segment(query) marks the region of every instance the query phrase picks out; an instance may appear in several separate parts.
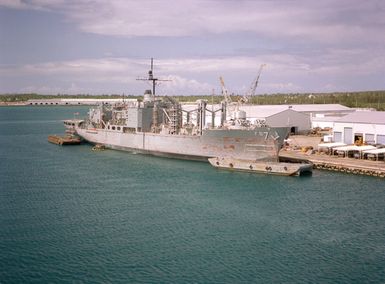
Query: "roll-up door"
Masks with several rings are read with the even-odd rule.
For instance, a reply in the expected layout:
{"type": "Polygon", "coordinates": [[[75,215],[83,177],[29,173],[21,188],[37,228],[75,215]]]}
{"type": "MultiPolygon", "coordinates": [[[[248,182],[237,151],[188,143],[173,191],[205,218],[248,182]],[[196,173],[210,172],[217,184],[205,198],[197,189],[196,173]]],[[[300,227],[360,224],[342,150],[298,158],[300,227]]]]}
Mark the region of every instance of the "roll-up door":
{"type": "Polygon", "coordinates": [[[385,135],[377,135],[377,144],[381,144],[385,145],[385,135]]]}
{"type": "Polygon", "coordinates": [[[373,134],[365,134],[365,143],[370,144],[375,144],[375,135],[373,134]]]}
{"type": "Polygon", "coordinates": [[[334,132],[334,142],[342,142],[342,132],[334,132]]]}
{"type": "Polygon", "coordinates": [[[352,128],[348,127],[344,127],[344,135],[343,140],[344,138],[344,143],[350,145],[348,144],[353,144],[353,132],[352,128]]]}

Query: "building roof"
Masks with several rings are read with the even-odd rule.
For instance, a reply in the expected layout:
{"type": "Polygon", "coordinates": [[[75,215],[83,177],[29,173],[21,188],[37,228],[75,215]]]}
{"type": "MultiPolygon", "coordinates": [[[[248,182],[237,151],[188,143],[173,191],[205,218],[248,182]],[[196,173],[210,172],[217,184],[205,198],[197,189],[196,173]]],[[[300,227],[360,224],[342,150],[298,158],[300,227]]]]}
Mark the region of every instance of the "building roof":
{"type": "Polygon", "coordinates": [[[291,105],[292,109],[299,112],[342,112],[340,111],[347,112],[351,112],[355,111],[355,110],[345,106],[338,104],[302,104],[298,105],[291,105]]]}
{"type": "Polygon", "coordinates": [[[346,123],[344,122],[356,123],[377,124],[385,124],[385,112],[383,111],[357,111],[352,113],[351,113],[335,121],[337,123],[341,123],[339,122],[346,123]]]}
{"type": "Polygon", "coordinates": [[[314,122],[334,122],[340,119],[342,117],[340,116],[327,116],[323,117],[313,117],[310,119],[314,122]]]}
{"type": "Polygon", "coordinates": [[[239,107],[239,109],[245,111],[247,115],[247,117],[261,118],[265,118],[281,112],[288,109],[288,107],[284,105],[243,105],[239,107]]]}
{"type": "Polygon", "coordinates": [[[248,117],[252,117],[265,118],[289,109],[297,112],[306,113],[328,113],[343,112],[348,113],[354,111],[353,109],[337,104],[304,104],[302,105],[243,105],[239,107],[242,110],[246,111],[248,117]]]}

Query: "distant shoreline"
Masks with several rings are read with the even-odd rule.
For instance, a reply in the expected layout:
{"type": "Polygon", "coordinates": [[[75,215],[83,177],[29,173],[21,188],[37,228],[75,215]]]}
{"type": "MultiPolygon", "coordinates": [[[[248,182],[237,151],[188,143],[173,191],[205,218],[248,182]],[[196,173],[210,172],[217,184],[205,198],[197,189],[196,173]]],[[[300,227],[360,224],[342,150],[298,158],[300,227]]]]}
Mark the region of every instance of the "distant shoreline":
{"type": "MultiPolygon", "coordinates": [[[[354,108],[376,109],[378,111],[385,111],[385,90],[380,90],[376,91],[339,92],[329,93],[303,93],[281,94],[260,94],[249,98],[249,103],[253,105],[290,105],[313,104],[339,104],[347,107],[354,108]]],[[[123,97],[118,95],[106,95],[102,96],[84,95],[42,95],[31,93],[33,94],[0,94],[0,106],[28,106],[30,101],[39,100],[51,100],[55,102],[41,105],[59,105],[55,101],[71,99],[76,100],[81,99],[88,100],[95,99],[104,100],[123,99],[123,97]]],[[[190,102],[194,102],[199,99],[203,99],[213,103],[220,103],[223,99],[223,95],[219,94],[217,95],[195,96],[171,96],[181,103],[190,102]]],[[[125,95],[124,99],[141,99],[143,96],[125,95]]],[[[238,102],[242,95],[231,95],[231,101],[238,102]]]]}

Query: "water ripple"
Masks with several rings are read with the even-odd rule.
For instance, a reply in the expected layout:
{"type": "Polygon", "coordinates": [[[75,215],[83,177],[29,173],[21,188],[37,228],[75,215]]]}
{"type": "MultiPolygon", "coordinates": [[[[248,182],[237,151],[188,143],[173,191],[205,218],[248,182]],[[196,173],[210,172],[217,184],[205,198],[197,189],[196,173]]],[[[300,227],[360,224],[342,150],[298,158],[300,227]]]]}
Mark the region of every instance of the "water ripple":
{"type": "Polygon", "coordinates": [[[22,108],[13,113],[7,108],[0,108],[0,117],[13,115],[16,119],[0,123],[0,283],[58,283],[62,282],[95,283],[343,283],[380,283],[385,281],[385,228],[385,192],[382,179],[315,171],[311,178],[289,178],[218,171],[203,163],[157,158],[114,151],[92,152],[91,146],[59,147],[46,142],[47,134],[63,132],[60,120],[73,115],[74,108],[22,108]],[[24,123],[33,118],[39,123],[24,123]]]}

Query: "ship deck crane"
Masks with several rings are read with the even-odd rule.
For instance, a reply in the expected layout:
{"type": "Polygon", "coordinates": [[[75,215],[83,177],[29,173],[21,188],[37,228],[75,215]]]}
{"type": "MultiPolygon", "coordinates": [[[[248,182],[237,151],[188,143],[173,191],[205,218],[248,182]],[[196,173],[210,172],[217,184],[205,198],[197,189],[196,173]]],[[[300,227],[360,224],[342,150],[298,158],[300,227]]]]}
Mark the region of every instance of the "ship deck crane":
{"type": "Polygon", "coordinates": [[[253,81],[249,89],[246,93],[239,101],[241,103],[247,103],[249,102],[251,97],[255,95],[256,90],[259,80],[262,70],[266,65],[267,64],[261,64],[261,65],[258,72],[257,76],[253,81]]]}
{"type": "Polygon", "coordinates": [[[220,81],[222,90],[222,94],[224,97],[225,102],[229,105],[233,102],[232,101],[229,93],[226,87],[225,86],[224,80],[223,80],[222,76],[219,77],[220,81]]]}

